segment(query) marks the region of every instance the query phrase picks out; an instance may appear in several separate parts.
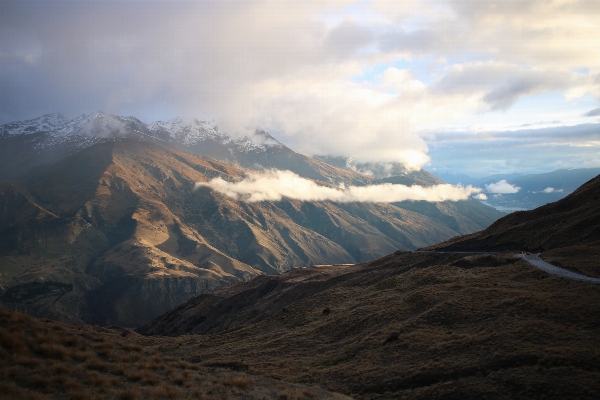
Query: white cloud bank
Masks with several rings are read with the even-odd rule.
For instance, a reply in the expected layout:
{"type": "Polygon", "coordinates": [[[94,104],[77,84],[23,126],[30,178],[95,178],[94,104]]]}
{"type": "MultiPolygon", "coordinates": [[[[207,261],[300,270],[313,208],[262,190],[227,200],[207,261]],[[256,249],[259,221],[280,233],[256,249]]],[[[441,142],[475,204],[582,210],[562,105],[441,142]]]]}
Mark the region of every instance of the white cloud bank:
{"type": "Polygon", "coordinates": [[[242,181],[234,182],[228,182],[219,177],[207,182],[197,182],[196,188],[203,186],[209,187],[232,198],[249,202],[272,201],[278,201],[285,197],[305,201],[361,202],[396,202],[408,200],[414,201],[423,200],[432,202],[465,200],[471,196],[481,192],[480,188],[457,186],[442,184],[430,187],[416,186],[408,186],[388,183],[384,184],[367,186],[341,186],[337,188],[320,185],[314,181],[299,176],[290,171],[282,171],[278,170],[260,174],[252,174],[242,181]]]}
{"type": "Polygon", "coordinates": [[[518,192],[521,188],[516,186],[509,183],[505,180],[501,180],[495,183],[485,185],[487,192],[497,194],[513,194],[518,192]]]}

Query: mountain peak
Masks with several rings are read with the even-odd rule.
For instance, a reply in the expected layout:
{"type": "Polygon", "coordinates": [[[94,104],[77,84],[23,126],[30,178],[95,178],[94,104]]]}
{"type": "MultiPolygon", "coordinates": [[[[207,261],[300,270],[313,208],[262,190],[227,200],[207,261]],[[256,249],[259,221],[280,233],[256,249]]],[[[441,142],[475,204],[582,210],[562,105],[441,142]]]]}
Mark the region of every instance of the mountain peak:
{"type": "Polygon", "coordinates": [[[1,134],[16,135],[29,134],[42,131],[46,132],[55,130],[59,126],[65,123],[68,120],[61,114],[57,113],[55,114],[46,114],[39,117],[27,120],[8,123],[0,126],[0,130],[1,134]]]}

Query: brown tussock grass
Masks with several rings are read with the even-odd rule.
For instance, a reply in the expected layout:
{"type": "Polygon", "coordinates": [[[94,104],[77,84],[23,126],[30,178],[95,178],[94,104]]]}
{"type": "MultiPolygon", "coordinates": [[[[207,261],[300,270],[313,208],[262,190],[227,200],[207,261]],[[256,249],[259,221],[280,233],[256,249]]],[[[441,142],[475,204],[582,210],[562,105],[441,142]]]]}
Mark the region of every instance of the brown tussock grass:
{"type": "Polygon", "coordinates": [[[58,344],[52,343],[44,344],[40,345],[37,352],[43,356],[65,360],[68,357],[69,353],[65,347],[58,344]]]}
{"type": "Polygon", "coordinates": [[[153,386],[158,385],[161,380],[161,378],[155,374],[152,373],[148,371],[144,371],[141,375],[141,380],[143,384],[147,385],[151,385],[153,386]]]}
{"type": "Polygon", "coordinates": [[[100,360],[99,358],[95,357],[89,359],[85,361],[84,366],[86,368],[90,370],[103,371],[107,371],[109,368],[109,364],[100,360]]]}
{"type": "Polygon", "coordinates": [[[160,399],[231,398],[242,389],[247,399],[277,398],[271,381],[258,386],[255,379],[242,374],[231,374],[221,371],[214,371],[172,355],[165,355],[157,352],[156,348],[145,344],[152,341],[138,335],[129,335],[125,338],[115,331],[93,327],[78,327],[52,322],[44,322],[0,308],[0,399],[52,399],[56,398],[85,399],[113,399],[117,398],[144,399],[160,399]]]}
{"type": "Polygon", "coordinates": [[[138,398],[138,396],[136,392],[134,390],[130,389],[125,389],[119,393],[118,398],[122,400],[134,400],[138,398]]]}
{"type": "Polygon", "coordinates": [[[240,389],[246,389],[250,387],[252,385],[253,381],[248,377],[243,375],[239,375],[229,374],[227,377],[226,383],[227,383],[236,387],[240,389]]]}

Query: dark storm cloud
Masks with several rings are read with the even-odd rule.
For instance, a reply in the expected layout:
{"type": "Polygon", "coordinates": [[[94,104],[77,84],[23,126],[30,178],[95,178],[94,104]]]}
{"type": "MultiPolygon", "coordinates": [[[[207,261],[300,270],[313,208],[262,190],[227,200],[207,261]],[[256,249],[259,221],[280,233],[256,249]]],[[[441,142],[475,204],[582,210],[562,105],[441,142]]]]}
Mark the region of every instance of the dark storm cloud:
{"type": "MultiPolygon", "coordinates": [[[[238,96],[249,83],[280,76],[303,66],[325,62],[324,54],[335,53],[344,55],[348,46],[334,36],[324,45],[325,27],[305,17],[308,12],[299,2],[290,2],[272,10],[267,3],[259,1],[124,1],[120,2],[80,1],[26,1],[4,2],[0,23],[0,49],[2,68],[0,73],[2,120],[20,119],[54,111],[71,112],[93,111],[101,108],[113,112],[141,112],[149,107],[172,108],[181,113],[190,112],[220,113],[233,96],[238,96]]],[[[341,26],[339,34],[356,38],[358,30],[341,26]]]]}
{"type": "MultiPolygon", "coordinates": [[[[72,114],[104,108],[109,110],[115,106],[135,100],[143,102],[159,101],[160,85],[154,87],[145,94],[140,83],[156,64],[156,54],[164,50],[160,46],[161,36],[171,34],[155,28],[162,26],[157,19],[171,21],[186,10],[185,3],[179,11],[164,7],[164,2],[153,3],[151,8],[141,2],[111,2],[111,7],[106,7],[104,2],[72,1],[20,1],[6,3],[0,18],[0,48],[2,66],[0,74],[2,119],[18,119],[43,113],[60,111],[72,114]]],[[[168,61],[173,52],[168,49],[162,62],[167,67],[172,63],[168,61]]],[[[158,68],[154,73],[166,72],[164,68],[158,68]]]]}

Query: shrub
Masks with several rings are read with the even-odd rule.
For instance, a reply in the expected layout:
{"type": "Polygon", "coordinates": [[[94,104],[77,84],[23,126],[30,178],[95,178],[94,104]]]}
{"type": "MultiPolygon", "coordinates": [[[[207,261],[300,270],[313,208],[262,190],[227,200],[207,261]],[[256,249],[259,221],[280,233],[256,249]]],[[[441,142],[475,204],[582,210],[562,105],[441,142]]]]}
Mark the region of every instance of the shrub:
{"type": "Polygon", "coordinates": [[[136,392],[131,389],[126,389],[119,394],[119,398],[122,400],[133,400],[137,397],[136,392]]]}
{"type": "Polygon", "coordinates": [[[247,389],[251,384],[252,382],[253,381],[246,376],[229,374],[227,377],[227,383],[228,383],[240,389],[247,389]]]}
{"type": "Polygon", "coordinates": [[[100,371],[105,371],[109,369],[109,365],[96,358],[91,358],[86,361],[84,365],[87,369],[95,370],[100,371]]]}
{"type": "Polygon", "coordinates": [[[156,385],[160,382],[160,380],[158,376],[149,372],[146,371],[142,374],[141,378],[143,383],[149,385],[155,386],[156,385]]]}
{"type": "Polygon", "coordinates": [[[6,348],[11,353],[21,353],[26,349],[25,343],[16,336],[16,335],[5,332],[1,332],[0,335],[0,346],[6,348]]]}
{"type": "Polygon", "coordinates": [[[76,360],[82,362],[87,360],[94,356],[94,353],[90,352],[92,351],[76,351],[71,354],[71,357],[76,360]]]}
{"type": "Polygon", "coordinates": [[[60,363],[58,364],[54,364],[51,369],[51,371],[55,374],[66,374],[70,372],[71,372],[71,368],[64,364],[60,363]]]}
{"type": "Polygon", "coordinates": [[[55,344],[43,344],[39,346],[38,352],[42,355],[49,357],[54,358],[66,359],[68,355],[67,350],[63,346],[55,344]]]}
{"type": "Polygon", "coordinates": [[[63,341],[66,346],[71,347],[77,347],[80,345],[81,341],[77,336],[72,335],[67,337],[63,340],[63,341]]]}

